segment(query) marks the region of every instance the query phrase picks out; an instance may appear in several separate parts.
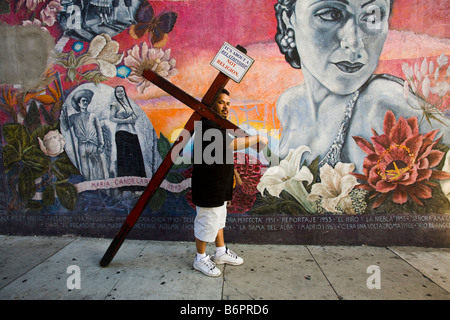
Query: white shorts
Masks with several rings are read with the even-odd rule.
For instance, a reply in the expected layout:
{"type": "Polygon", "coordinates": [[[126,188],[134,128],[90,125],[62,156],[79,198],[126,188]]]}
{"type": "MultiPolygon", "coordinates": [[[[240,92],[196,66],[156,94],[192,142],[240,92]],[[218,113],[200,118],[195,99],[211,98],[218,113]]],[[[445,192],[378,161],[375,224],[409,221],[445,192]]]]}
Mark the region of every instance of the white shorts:
{"type": "Polygon", "coordinates": [[[196,206],[196,211],[197,215],[194,221],[194,234],[196,238],[202,241],[207,242],[214,242],[216,238],[217,234],[219,230],[225,227],[227,212],[227,202],[225,202],[223,206],[217,207],[213,207],[209,208],[196,206]]]}

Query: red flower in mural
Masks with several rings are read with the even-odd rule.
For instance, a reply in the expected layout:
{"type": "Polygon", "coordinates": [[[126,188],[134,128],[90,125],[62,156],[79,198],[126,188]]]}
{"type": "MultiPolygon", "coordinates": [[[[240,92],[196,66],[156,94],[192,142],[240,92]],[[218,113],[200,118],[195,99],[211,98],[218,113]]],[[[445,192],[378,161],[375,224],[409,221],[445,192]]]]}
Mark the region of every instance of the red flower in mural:
{"type": "Polygon", "coordinates": [[[255,202],[258,191],[257,186],[261,179],[263,166],[260,161],[253,157],[243,153],[234,153],[235,167],[235,171],[238,175],[235,175],[235,187],[233,191],[233,199],[230,206],[227,209],[229,213],[244,213],[250,210],[255,202]]]}
{"type": "Polygon", "coordinates": [[[363,164],[363,174],[352,174],[365,183],[355,187],[375,192],[374,196],[379,195],[373,206],[375,208],[381,205],[391,193],[395,203],[402,204],[406,203],[409,196],[416,204],[423,205],[420,199],[431,199],[432,193],[430,186],[436,185],[428,180],[435,179],[450,179],[450,173],[431,169],[439,164],[445,153],[434,148],[441,138],[434,141],[438,130],[432,131],[426,134],[420,134],[416,116],[407,119],[400,117],[397,122],[392,111],[387,111],[384,120],[384,134],[379,135],[373,130],[374,136],[371,137],[372,144],[359,136],[353,137],[360,148],[367,154],[363,164]]]}

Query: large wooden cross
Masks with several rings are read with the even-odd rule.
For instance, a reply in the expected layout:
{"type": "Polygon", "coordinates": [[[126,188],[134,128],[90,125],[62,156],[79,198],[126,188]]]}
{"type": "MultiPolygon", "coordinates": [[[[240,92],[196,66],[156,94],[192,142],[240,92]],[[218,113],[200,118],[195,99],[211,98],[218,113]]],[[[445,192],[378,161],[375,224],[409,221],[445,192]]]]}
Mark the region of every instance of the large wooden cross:
{"type": "MultiPolygon", "coordinates": [[[[194,110],[194,111],[184,128],[192,137],[195,127],[195,121],[199,121],[203,117],[213,121],[223,128],[228,129],[233,129],[232,133],[238,137],[242,137],[249,136],[246,132],[234,124],[219,115],[210,108],[215,99],[228,82],[230,78],[220,71],[205,95],[200,102],[151,70],[145,70],[142,75],[148,80],[194,110]]],[[[170,170],[174,162],[172,151],[176,147],[182,150],[189,140],[183,139],[180,135],[174,143],[168,153],[155,173],[133,209],[131,210],[124,223],[116,235],[100,262],[101,267],[108,266],[120,248],[130,230],[131,230],[141,215],[146,204],[154,194],[170,170]]],[[[240,46],[236,47],[246,54],[246,50],[240,46]]]]}

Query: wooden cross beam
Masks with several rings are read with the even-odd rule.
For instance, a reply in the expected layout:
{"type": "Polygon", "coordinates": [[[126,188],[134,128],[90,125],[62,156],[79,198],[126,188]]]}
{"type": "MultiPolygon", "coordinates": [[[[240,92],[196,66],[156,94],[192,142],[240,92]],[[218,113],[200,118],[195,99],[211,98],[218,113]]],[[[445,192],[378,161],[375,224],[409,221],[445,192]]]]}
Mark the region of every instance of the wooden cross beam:
{"type": "MultiPolygon", "coordinates": [[[[195,127],[195,121],[199,121],[203,117],[213,121],[223,128],[233,130],[233,134],[239,137],[249,136],[246,132],[234,124],[219,115],[210,108],[216,97],[226,85],[230,78],[221,72],[217,76],[205,95],[201,102],[191,96],[151,70],[145,70],[142,75],[148,80],[194,110],[194,111],[184,128],[192,137],[195,127]]],[[[127,217],[124,223],[114,238],[100,262],[100,266],[104,267],[108,266],[120,248],[129,232],[138,220],[144,209],[146,204],[154,194],[170,170],[174,162],[172,151],[175,147],[182,150],[189,140],[181,137],[181,134],[174,143],[168,153],[165,157],[136,204],[127,217]]],[[[239,46],[237,48],[245,53],[243,48],[239,46]]]]}

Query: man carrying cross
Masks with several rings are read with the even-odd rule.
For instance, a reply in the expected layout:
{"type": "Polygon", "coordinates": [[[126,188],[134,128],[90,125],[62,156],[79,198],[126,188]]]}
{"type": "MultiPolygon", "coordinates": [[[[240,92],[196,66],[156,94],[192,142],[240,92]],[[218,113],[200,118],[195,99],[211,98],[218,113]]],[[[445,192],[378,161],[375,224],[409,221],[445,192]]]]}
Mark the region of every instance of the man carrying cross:
{"type": "MultiPolygon", "coordinates": [[[[193,132],[197,130],[196,123],[210,122],[216,127],[223,142],[228,140],[223,128],[232,130],[231,134],[237,137],[232,145],[230,139],[228,144],[222,144],[222,152],[225,145],[225,151],[229,145],[233,151],[251,147],[259,150],[268,143],[267,138],[256,136],[250,136],[236,125],[227,120],[229,104],[229,93],[221,91],[230,78],[219,68],[219,73],[201,101],[197,100],[150,69],[143,70],[142,76],[191,108],[195,111],[188,120],[184,128],[190,138],[193,132]]],[[[167,155],[164,159],[136,204],[129,214],[100,261],[100,266],[104,267],[108,266],[122,245],[127,235],[133,227],[142,213],[147,201],[152,198],[167,174],[182,149],[189,140],[182,133],[179,138],[175,141],[167,155]]],[[[223,249],[224,245],[223,236],[223,227],[219,226],[217,232],[213,230],[213,235],[217,240],[217,244],[223,249]]],[[[245,55],[247,67],[234,81],[239,82],[254,60],[245,55]]],[[[215,186],[225,186],[225,190],[229,190],[229,183],[216,183],[205,183],[205,188],[215,186]]],[[[199,254],[202,255],[207,241],[199,240],[199,254]]],[[[242,58],[247,51],[239,45],[234,49],[242,52],[237,55],[242,58]]],[[[224,198],[216,205],[223,206],[230,196],[224,198]]],[[[232,181],[232,175],[227,175],[227,181],[232,181]]],[[[219,253],[214,256],[218,262],[219,253]]],[[[207,207],[216,206],[209,203],[207,207]]],[[[225,46],[232,51],[226,42],[225,46]]],[[[225,252],[231,254],[225,247],[225,252]]],[[[212,275],[218,275],[215,270],[212,275]]],[[[234,160],[230,162],[234,167],[234,160]]],[[[197,144],[194,141],[194,149],[197,144]]],[[[204,153],[205,149],[199,153],[204,153]]],[[[221,165],[226,164],[226,160],[221,165]]],[[[213,171],[212,176],[215,176],[213,171]]]]}
{"type": "MultiPolygon", "coordinates": [[[[194,231],[197,253],[193,265],[194,269],[214,278],[222,273],[214,264],[222,264],[241,265],[243,260],[225,246],[223,229],[225,225],[227,213],[227,202],[232,200],[234,169],[234,160],[232,152],[250,147],[257,148],[268,144],[267,138],[259,135],[243,137],[232,139],[226,130],[213,121],[202,117],[201,122],[201,129],[194,137],[194,161],[192,181],[192,199],[196,207],[197,216],[194,221],[194,231]],[[216,249],[213,257],[206,255],[206,246],[207,242],[215,242],[216,249]],[[217,141],[220,141],[219,148],[211,148],[212,143],[217,147],[217,141]],[[214,155],[210,154],[213,149],[214,155]],[[201,148],[196,147],[200,144],[201,148]]],[[[224,119],[228,117],[230,105],[229,91],[222,89],[211,108],[224,119]]]]}

